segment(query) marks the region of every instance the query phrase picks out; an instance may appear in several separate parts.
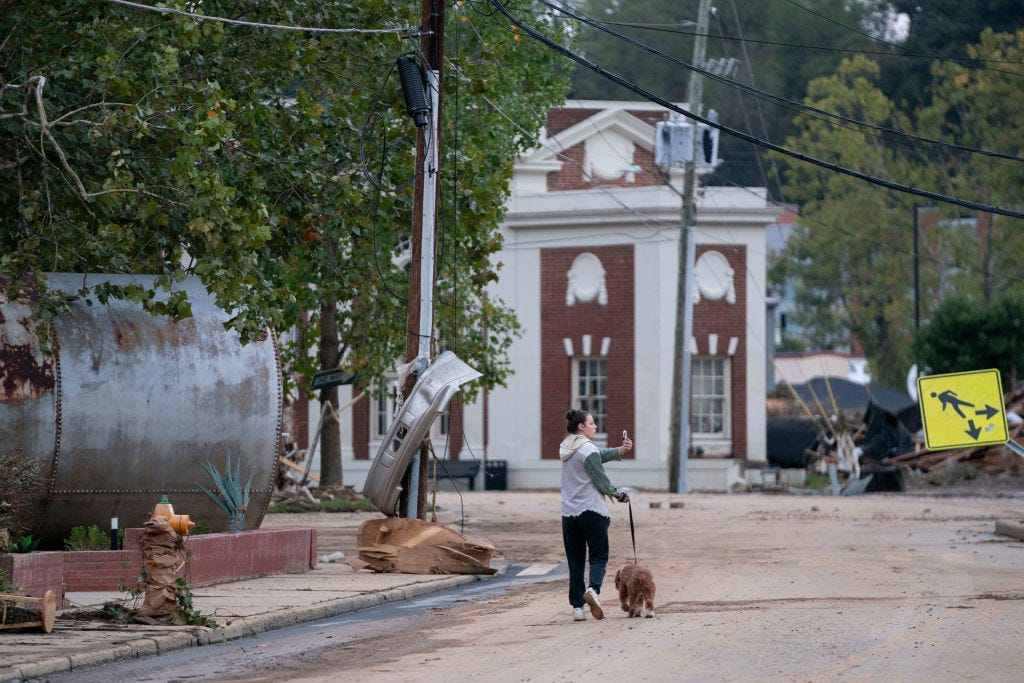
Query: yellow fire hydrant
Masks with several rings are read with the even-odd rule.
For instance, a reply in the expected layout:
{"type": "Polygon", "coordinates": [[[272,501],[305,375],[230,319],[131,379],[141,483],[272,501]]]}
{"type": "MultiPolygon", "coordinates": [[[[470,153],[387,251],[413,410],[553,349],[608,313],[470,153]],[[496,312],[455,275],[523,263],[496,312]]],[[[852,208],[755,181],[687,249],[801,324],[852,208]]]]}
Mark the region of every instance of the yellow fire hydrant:
{"type": "Polygon", "coordinates": [[[189,515],[183,515],[175,514],[172,506],[164,494],[159,502],[154,508],[152,515],[163,517],[167,520],[176,533],[180,535],[188,535],[190,531],[196,524],[190,520],[189,515]]]}

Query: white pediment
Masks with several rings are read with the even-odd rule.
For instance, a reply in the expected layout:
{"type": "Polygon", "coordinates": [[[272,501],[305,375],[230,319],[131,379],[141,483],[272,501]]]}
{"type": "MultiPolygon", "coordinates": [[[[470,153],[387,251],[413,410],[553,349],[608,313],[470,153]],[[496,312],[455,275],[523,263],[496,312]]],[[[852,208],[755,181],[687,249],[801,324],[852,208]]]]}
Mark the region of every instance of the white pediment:
{"type": "Polygon", "coordinates": [[[613,156],[618,167],[631,162],[633,152],[636,146],[653,152],[655,141],[655,128],[623,109],[612,108],[603,110],[552,136],[545,137],[538,148],[523,156],[519,163],[523,165],[546,164],[562,161],[559,155],[568,149],[582,143],[595,160],[595,167],[604,169],[610,165],[613,156]]]}

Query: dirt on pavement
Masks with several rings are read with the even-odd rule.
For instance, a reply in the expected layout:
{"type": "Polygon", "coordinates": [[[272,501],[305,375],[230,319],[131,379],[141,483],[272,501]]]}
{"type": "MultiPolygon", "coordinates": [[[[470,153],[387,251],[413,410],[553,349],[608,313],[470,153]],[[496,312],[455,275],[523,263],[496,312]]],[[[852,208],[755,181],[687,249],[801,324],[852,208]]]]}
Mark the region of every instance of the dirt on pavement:
{"type": "MultiPolygon", "coordinates": [[[[438,610],[392,633],[325,647],[272,674],[302,681],[328,681],[343,676],[365,681],[416,680],[574,681],[610,677],[633,681],[827,681],[1024,680],[1024,583],[1024,543],[994,532],[997,519],[1024,519],[1024,496],[1007,486],[987,496],[939,490],[843,497],[785,494],[682,494],[639,492],[632,498],[638,560],[651,567],[657,584],[654,619],[630,619],[618,608],[611,576],[617,566],[634,560],[626,505],[612,504],[611,557],[603,595],[607,618],[573,623],[564,580],[530,584],[502,595],[438,610]]],[[[556,564],[562,561],[558,492],[439,492],[440,520],[496,545],[495,562],[556,564]]],[[[373,513],[353,515],[272,515],[266,524],[315,524],[321,552],[356,554],[354,529],[373,513]]]]}

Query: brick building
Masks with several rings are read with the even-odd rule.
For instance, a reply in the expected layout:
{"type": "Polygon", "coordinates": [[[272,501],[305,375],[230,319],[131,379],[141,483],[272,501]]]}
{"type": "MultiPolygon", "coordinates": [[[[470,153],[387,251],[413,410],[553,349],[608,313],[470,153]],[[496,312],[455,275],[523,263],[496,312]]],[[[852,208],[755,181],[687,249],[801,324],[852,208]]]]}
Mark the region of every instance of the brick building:
{"type": "MultiPolygon", "coordinates": [[[[486,398],[487,458],[507,461],[510,488],[557,487],[560,467],[556,446],[564,435],[564,412],[571,406],[585,407],[598,417],[599,437],[616,446],[627,429],[636,443],[630,462],[608,465],[614,482],[653,488],[668,488],[682,174],[675,170],[667,182],[654,163],[655,125],[670,113],[657,105],[637,102],[574,101],[550,112],[542,146],[518,162],[503,229],[505,245],[499,259],[504,265],[494,292],[516,310],[525,332],[510,350],[514,374],[507,388],[494,391],[486,398]]],[[[692,397],[693,451],[702,455],[689,460],[687,481],[691,489],[723,490],[742,477],[745,463],[765,461],[766,277],[765,228],[779,212],[766,201],[763,189],[705,187],[698,198],[695,237],[692,397]]]]}
{"type": "MultiPolygon", "coordinates": [[[[627,429],[636,446],[628,462],[608,465],[614,483],[657,489],[668,488],[682,172],[674,169],[667,180],[654,163],[655,125],[670,117],[666,109],[644,102],[573,101],[550,111],[542,145],[518,161],[502,230],[505,242],[496,259],[503,264],[492,292],[516,310],[524,333],[509,349],[513,374],[508,385],[457,409],[434,426],[435,444],[444,443],[447,457],[506,461],[508,488],[556,488],[561,474],[556,445],[564,436],[564,414],[570,406],[586,407],[599,420],[599,439],[616,446],[627,429]]],[[[744,476],[744,464],[765,462],[766,304],[766,228],[780,212],[766,200],[763,188],[704,187],[698,195],[695,237],[692,398],[693,450],[686,473],[690,489],[724,490],[744,476]]],[[[345,482],[360,487],[388,423],[386,406],[363,401],[342,416],[345,482]]]]}

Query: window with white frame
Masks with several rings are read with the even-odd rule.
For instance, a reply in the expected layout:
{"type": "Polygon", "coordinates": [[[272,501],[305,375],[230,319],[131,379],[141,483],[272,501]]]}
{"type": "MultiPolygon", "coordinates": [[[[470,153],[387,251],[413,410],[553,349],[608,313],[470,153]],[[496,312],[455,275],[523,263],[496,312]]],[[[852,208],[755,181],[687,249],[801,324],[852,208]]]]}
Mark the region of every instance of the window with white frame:
{"type": "Polygon", "coordinates": [[[371,425],[370,433],[371,439],[376,440],[384,438],[397,412],[397,407],[395,401],[394,379],[390,379],[386,385],[386,390],[382,390],[373,394],[373,400],[370,413],[371,425]]]}
{"type": "Polygon", "coordinates": [[[694,357],[692,361],[691,378],[691,428],[694,435],[703,435],[721,437],[729,437],[729,405],[728,360],[722,357],[694,357]]]}
{"type": "Polygon", "coordinates": [[[583,357],[574,359],[573,368],[573,386],[572,405],[591,414],[597,425],[597,432],[601,435],[605,435],[605,426],[607,395],[607,383],[606,360],[602,357],[583,357]]]}

